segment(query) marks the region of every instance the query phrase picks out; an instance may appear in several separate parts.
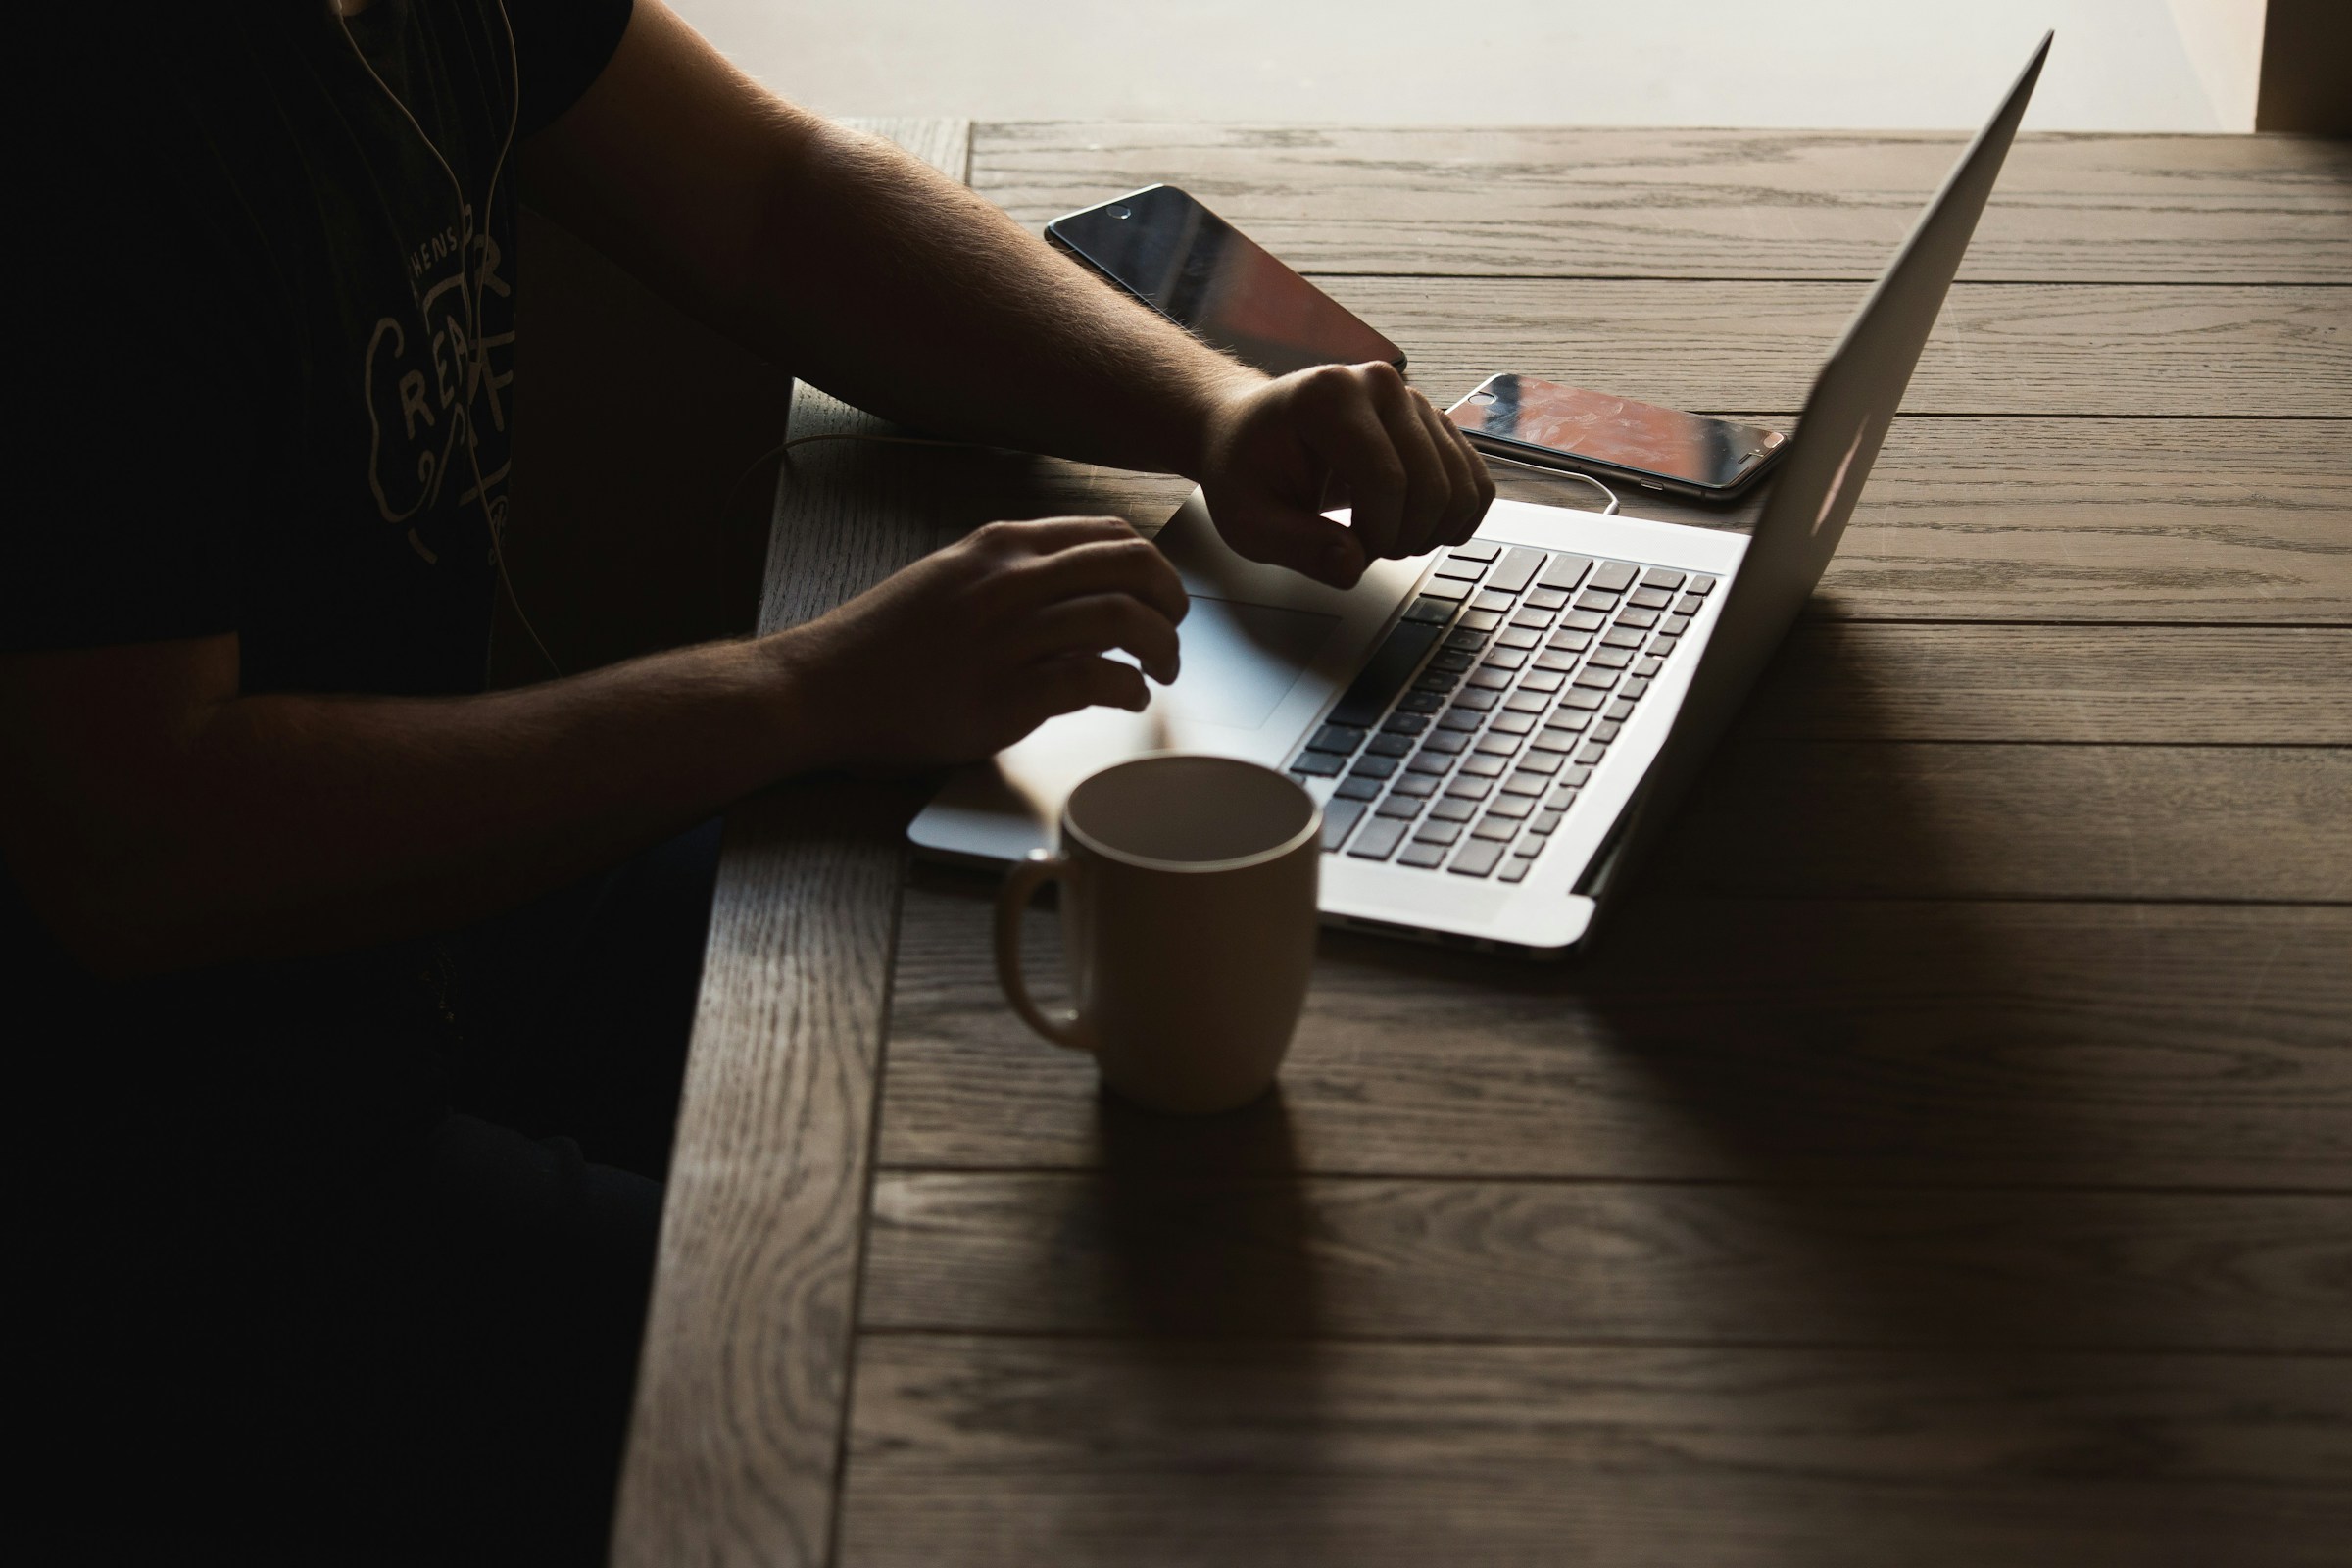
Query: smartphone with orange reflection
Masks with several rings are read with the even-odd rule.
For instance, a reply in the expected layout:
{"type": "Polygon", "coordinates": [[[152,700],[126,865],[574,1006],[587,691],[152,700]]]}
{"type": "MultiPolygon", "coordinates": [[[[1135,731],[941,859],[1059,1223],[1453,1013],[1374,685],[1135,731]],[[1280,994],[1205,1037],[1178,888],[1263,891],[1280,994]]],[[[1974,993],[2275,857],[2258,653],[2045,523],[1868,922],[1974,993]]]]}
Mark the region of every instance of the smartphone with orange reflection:
{"type": "Polygon", "coordinates": [[[1617,396],[1514,374],[1496,374],[1446,412],[1480,449],[1536,466],[1581,471],[1648,488],[1716,501],[1734,500],[1757,483],[1788,446],[1786,434],[1765,427],[1667,409],[1617,396]]]}

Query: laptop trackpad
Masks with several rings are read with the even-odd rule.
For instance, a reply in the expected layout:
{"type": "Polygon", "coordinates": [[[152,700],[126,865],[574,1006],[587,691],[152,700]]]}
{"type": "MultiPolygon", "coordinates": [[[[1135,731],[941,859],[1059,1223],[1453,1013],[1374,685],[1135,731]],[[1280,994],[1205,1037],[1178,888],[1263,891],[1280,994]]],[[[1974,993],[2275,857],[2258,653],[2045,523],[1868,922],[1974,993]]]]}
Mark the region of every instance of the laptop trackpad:
{"type": "Polygon", "coordinates": [[[1179,632],[1183,667],[1179,682],[1164,695],[1188,720],[1253,731],[1265,723],[1314,659],[1338,623],[1338,616],[1291,608],[1196,596],[1179,632]]]}

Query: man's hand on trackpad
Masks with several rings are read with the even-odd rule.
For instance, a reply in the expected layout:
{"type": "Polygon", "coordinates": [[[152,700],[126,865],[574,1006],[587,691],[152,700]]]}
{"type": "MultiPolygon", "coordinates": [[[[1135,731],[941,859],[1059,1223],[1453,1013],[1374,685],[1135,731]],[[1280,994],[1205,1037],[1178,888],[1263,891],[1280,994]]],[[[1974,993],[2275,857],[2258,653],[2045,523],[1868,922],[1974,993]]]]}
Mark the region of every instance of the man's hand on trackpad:
{"type": "Polygon", "coordinates": [[[1406,557],[1467,540],[1483,519],[1495,491],[1483,461],[1458,430],[1388,363],[1314,368],[1270,381],[1243,383],[1222,394],[1208,417],[1199,476],[1212,516],[1229,546],[1248,559],[1288,566],[1335,587],[1352,586],[1373,559],[1406,557]],[[1351,527],[1335,523],[1320,514],[1339,506],[1351,508],[1351,527]]]}

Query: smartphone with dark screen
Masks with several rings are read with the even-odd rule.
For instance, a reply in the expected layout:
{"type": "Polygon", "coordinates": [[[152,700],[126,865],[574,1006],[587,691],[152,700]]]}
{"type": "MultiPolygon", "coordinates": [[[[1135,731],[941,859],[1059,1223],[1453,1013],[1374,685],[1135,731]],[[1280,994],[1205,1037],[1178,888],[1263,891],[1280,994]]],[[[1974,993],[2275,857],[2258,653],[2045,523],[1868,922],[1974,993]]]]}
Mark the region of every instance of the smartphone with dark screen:
{"type": "Polygon", "coordinates": [[[1708,500],[1733,500],[1758,481],[1788,448],[1787,435],[1766,427],[1685,413],[1612,395],[1513,374],[1497,374],[1446,412],[1481,450],[1539,466],[1575,470],[1708,500]]]}
{"type": "Polygon", "coordinates": [[[1406,359],[1396,345],[1177,186],[1157,184],[1051,221],[1045,230],[1048,241],[1165,315],[1205,342],[1277,376],[1316,365],[1386,361],[1401,368],[1406,359]]]}

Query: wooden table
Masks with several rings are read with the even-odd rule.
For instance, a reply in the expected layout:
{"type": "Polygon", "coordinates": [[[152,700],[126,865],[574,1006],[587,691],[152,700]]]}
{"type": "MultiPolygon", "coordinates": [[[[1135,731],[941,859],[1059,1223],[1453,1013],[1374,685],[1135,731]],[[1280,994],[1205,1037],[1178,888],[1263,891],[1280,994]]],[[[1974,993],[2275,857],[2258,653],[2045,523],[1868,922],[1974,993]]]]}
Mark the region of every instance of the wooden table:
{"type": "MultiPolygon", "coordinates": [[[[1026,1037],[993,988],[986,879],[906,866],[906,794],[823,783],[776,793],[733,813],[620,1517],[617,1560],[633,1564],[2342,1563],[2352,1559],[2352,144],[2249,137],[2026,136],[2018,145],[1838,560],[1614,940],[1579,965],[1547,969],[1334,933],[1278,1095],[1225,1119],[1166,1121],[1099,1099],[1088,1065],[1026,1037]]],[[[1641,130],[1413,131],[905,122],[885,128],[959,174],[972,182],[1029,223],[1158,177],[1183,182],[1408,347],[1416,380],[1442,402],[1504,368],[1702,410],[1788,418],[1824,350],[1958,150],[1951,135],[1641,130]]],[[[1083,508],[1163,518],[1176,487],[1059,464],[844,445],[809,448],[784,489],[768,565],[767,625],[811,614],[985,516],[1083,508]]],[[[795,434],[863,419],[803,392],[795,434]]],[[[1734,527],[1748,520],[1636,500],[1629,511],[1734,527]]],[[[1583,504],[1538,477],[1510,492],[1583,504]]]]}

